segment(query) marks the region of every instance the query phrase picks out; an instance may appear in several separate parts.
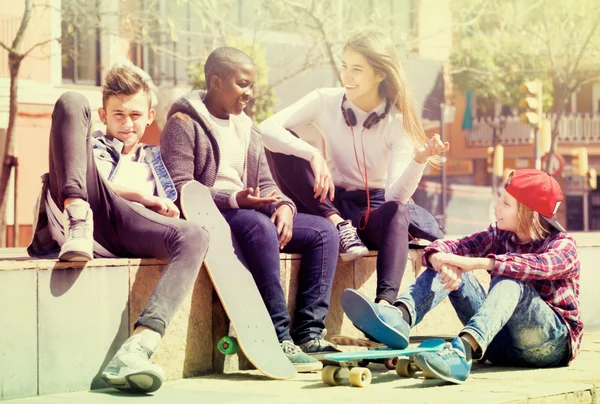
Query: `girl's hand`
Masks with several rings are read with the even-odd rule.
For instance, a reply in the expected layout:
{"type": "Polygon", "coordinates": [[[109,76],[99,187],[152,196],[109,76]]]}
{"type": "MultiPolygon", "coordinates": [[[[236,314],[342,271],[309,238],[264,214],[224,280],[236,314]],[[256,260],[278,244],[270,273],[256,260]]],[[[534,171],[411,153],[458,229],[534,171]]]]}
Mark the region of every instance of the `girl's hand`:
{"type": "Polygon", "coordinates": [[[425,144],[421,147],[415,150],[414,155],[414,159],[418,164],[423,164],[427,162],[429,157],[440,155],[444,152],[447,152],[449,149],[449,142],[442,142],[439,134],[435,134],[432,138],[428,139],[425,144]]]}

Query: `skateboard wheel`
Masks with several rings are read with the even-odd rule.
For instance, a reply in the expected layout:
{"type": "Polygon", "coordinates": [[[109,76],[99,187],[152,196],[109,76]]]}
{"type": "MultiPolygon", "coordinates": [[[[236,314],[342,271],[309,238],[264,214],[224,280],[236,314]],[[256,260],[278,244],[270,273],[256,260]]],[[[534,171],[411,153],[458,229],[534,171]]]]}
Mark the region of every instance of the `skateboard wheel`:
{"type": "Polygon", "coordinates": [[[229,355],[236,354],[239,350],[239,345],[235,337],[224,336],[219,340],[217,348],[221,353],[225,355],[229,355]]]}
{"type": "Polygon", "coordinates": [[[340,384],[343,380],[341,373],[342,368],[338,366],[325,366],[323,369],[321,374],[323,383],[332,386],[336,386],[340,384]]]}
{"type": "Polygon", "coordinates": [[[385,365],[387,369],[392,370],[396,369],[396,366],[398,362],[398,358],[394,357],[396,358],[386,358],[384,361],[384,365],[385,365]]]}
{"type": "Polygon", "coordinates": [[[415,373],[416,373],[417,369],[414,365],[410,359],[402,358],[403,359],[398,359],[395,369],[396,369],[396,373],[401,377],[414,377],[415,373]]]}
{"type": "Polygon", "coordinates": [[[372,376],[369,368],[357,367],[350,370],[349,379],[350,385],[357,387],[366,387],[371,384],[372,376]]]}
{"type": "Polygon", "coordinates": [[[357,364],[360,367],[367,367],[369,365],[370,361],[367,359],[362,359],[358,361],[357,364]]]}

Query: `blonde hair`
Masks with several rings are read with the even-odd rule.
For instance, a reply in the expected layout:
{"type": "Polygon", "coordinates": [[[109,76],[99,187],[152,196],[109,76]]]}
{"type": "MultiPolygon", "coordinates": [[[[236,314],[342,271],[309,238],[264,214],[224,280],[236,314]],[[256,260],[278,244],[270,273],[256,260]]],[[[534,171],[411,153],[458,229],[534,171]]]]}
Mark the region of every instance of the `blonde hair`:
{"type": "Polygon", "coordinates": [[[517,214],[518,232],[528,236],[534,241],[542,240],[548,237],[552,231],[551,225],[542,218],[539,213],[534,211],[523,203],[517,201],[517,214]]]}
{"type": "MultiPolygon", "coordinates": [[[[427,138],[415,107],[414,102],[406,86],[406,81],[403,69],[396,54],[396,48],[390,37],[377,30],[361,30],[350,37],[345,45],[344,50],[350,48],[365,57],[376,73],[382,74],[385,78],[380,84],[379,89],[380,95],[384,97],[402,113],[404,129],[417,148],[424,145],[427,138]]],[[[437,155],[436,158],[431,158],[433,162],[441,161],[437,155]]]]}

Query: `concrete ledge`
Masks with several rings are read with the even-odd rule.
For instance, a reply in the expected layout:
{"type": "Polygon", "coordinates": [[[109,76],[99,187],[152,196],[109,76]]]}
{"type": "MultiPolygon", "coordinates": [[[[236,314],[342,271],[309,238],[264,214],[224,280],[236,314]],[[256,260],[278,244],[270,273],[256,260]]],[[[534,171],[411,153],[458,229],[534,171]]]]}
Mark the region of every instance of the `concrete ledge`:
{"type": "MultiPolygon", "coordinates": [[[[0,305],[3,309],[3,325],[0,329],[0,399],[83,390],[105,387],[97,375],[132,331],[132,327],[164,269],[165,261],[146,259],[98,259],[85,264],[59,262],[52,260],[17,259],[15,255],[23,254],[22,250],[9,256],[0,252],[0,280],[0,305]]],[[[248,368],[248,363],[234,356],[225,357],[216,352],[216,341],[229,332],[229,325],[206,271],[203,267],[191,293],[173,319],[154,361],[165,369],[169,380],[222,372],[232,372],[248,368]]],[[[374,297],[376,286],[376,253],[371,253],[366,257],[354,262],[338,262],[331,299],[331,310],[326,322],[329,336],[336,335],[361,336],[341,310],[340,295],[345,288],[354,288],[374,297]]],[[[585,240],[580,247],[582,266],[580,299],[585,327],[600,325],[600,311],[596,289],[600,275],[595,269],[600,255],[600,233],[594,237],[589,233],[581,236],[585,240]]],[[[457,332],[461,325],[449,301],[445,300],[428,315],[413,331],[415,335],[447,334],[457,332]]],[[[294,313],[301,256],[281,254],[281,281],[292,318],[294,313]]],[[[420,252],[412,249],[400,289],[409,286],[422,270],[420,252]]],[[[483,271],[476,271],[476,275],[486,289],[489,284],[489,275],[483,271]]]]}

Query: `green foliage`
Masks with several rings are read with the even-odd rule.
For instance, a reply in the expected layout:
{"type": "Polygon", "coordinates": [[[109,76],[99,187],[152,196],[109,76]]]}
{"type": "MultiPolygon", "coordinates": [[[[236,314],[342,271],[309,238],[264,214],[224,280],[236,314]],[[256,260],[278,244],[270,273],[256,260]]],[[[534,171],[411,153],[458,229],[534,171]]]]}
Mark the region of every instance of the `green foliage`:
{"type": "Polygon", "coordinates": [[[497,102],[516,108],[521,97],[519,86],[523,81],[537,79],[542,81],[544,88],[543,108],[546,112],[553,105],[563,105],[571,90],[575,90],[589,79],[600,76],[600,68],[597,63],[600,50],[600,29],[596,29],[600,20],[600,3],[596,0],[580,0],[572,2],[553,0],[528,1],[524,0],[454,0],[453,5],[459,28],[455,34],[455,43],[450,57],[455,85],[462,91],[472,91],[485,106],[497,102]],[[560,99],[554,100],[554,85],[569,90],[560,92],[560,99]]]}
{"type": "MultiPolygon", "coordinates": [[[[244,111],[257,122],[261,122],[273,114],[272,107],[277,101],[273,88],[269,85],[268,78],[268,73],[269,69],[266,60],[264,49],[256,42],[251,43],[238,39],[233,39],[226,45],[238,48],[248,54],[253,60],[257,68],[257,80],[254,89],[254,98],[248,105],[244,111]]],[[[190,79],[190,84],[193,89],[206,89],[206,83],[204,73],[204,62],[189,67],[188,72],[190,79]]]]}

